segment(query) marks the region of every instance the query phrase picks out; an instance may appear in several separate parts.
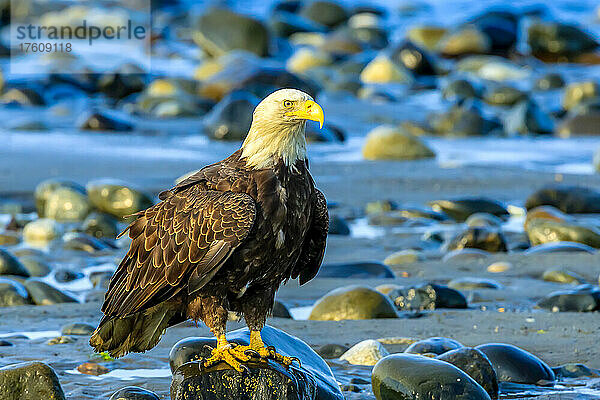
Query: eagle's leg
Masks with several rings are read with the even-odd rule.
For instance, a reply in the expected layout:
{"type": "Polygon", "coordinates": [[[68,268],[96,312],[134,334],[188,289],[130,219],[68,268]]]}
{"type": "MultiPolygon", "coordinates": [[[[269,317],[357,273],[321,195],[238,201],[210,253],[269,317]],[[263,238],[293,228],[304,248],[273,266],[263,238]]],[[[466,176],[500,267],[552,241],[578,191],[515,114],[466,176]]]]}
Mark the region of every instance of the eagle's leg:
{"type": "Polygon", "coordinates": [[[188,308],[190,316],[194,319],[201,318],[210,329],[212,333],[217,337],[217,347],[213,349],[210,357],[204,360],[203,367],[210,367],[219,363],[224,362],[236,370],[242,372],[248,369],[242,363],[250,360],[251,356],[240,351],[232,344],[227,341],[225,334],[228,315],[227,309],[222,305],[220,300],[216,297],[200,297],[191,303],[188,308]]]}
{"type": "Polygon", "coordinates": [[[247,325],[250,330],[250,339],[249,348],[246,353],[260,358],[264,360],[271,359],[282,364],[287,367],[295,361],[299,361],[298,358],[285,356],[277,353],[275,347],[271,346],[266,346],[263,341],[260,333],[266,322],[267,315],[272,309],[274,301],[275,289],[265,290],[258,290],[246,291],[250,296],[244,296],[245,300],[242,305],[245,320],[247,325]]]}

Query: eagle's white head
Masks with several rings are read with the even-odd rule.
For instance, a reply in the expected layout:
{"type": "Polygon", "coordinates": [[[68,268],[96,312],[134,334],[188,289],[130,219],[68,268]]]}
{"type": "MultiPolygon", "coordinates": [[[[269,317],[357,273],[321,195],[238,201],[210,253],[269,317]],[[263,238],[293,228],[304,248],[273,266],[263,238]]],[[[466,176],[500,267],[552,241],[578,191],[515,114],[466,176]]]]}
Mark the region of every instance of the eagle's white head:
{"type": "Polygon", "coordinates": [[[306,120],[318,121],[322,127],[324,119],[323,109],[308,94],[296,89],[282,89],[272,93],[260,102],[254,110],[251,127],[242,146],[242,156],[249,167],[260,169],[274,166],[281,158],[287,166],[293,166],[296,161],[306,157],[306,150],[305,127],[306,120]]]}

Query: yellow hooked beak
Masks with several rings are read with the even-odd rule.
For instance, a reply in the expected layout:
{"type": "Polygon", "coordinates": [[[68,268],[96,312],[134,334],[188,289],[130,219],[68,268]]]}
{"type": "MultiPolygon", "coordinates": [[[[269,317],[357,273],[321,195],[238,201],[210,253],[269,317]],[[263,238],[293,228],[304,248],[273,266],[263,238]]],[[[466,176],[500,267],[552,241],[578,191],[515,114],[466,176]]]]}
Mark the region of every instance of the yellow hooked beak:
{"type": "Polygon", "coordinates": [[[287,116],[295,116],[304,119],[308,120],[317,121],[320,123],[320,128],[322,128],[324,120],[324,114],[322,109],[320,105],[315,102],[311,100],[306,100],[302,106],[299,110],[286,113],[287,116]]]}

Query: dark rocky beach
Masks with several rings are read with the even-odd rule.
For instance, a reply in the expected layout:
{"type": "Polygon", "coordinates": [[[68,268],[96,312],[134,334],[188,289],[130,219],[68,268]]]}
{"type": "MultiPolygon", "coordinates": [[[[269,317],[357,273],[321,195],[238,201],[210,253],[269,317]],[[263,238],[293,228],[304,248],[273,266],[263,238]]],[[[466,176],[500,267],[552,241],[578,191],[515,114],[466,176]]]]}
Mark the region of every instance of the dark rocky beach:
{"type": "MultiPolygon", "coordinates": [[[[396,5],[283,1],[262,7],[242,1],[230,4],[232,12],[168,2],[156,2],[155,70],[147,74],[128,64],[103,74],[14,76],[3,70],[0,176],[0,399],[120,399],[217,398],[226,394],[208,388],[226,382],[242,392],[252,385],[274,386],[279,398],[345,399],[600,399],[600,286],[600,177],[596,153],[600,147],[600,92],[600,10],[594,2],[508,5],[501,2],[463,3],[455,9],[435,2],[403,2],[396,5]],[[273,345],[301,359],[289,371],[275,365],[252,365],[249,381],[224,368],[197,373],[205,345],[214,346],[208,328],[188,321],[168,329],[154,350],[117,359],[94,353],[88,342],[101,317],[100,306],[111,275],[129,246],[128,238],[116,239],[128,216],[158,201],[157,194],[188,173],[227,156],[239,147],[255,105],[267,94],[281,86],[295,86],[312,94],[325,111],[325,128],[308,125],[310,170],[327,199],[331,222],[324,262],[318,277],[300,288],[295,280],[281,287],[267,334],[273,345]],[[214,21],[252,28],[253,41],[233,28],[223,31],[214,21]]],[[[243,323],[231,316],[228,328],[240,343],[247,341],[243,323]]]]}

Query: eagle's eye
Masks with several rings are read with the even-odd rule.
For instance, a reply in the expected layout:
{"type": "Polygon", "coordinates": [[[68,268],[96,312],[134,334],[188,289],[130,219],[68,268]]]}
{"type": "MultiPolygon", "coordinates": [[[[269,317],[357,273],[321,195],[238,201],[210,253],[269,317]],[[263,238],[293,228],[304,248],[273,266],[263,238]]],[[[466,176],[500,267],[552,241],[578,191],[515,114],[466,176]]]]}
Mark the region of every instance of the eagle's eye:
{"type": "Polygon", "coordinates": [[[283,105],[285,108],[289,108],[293,106],[293,102],[289,100],[284,100],[283,105]]]}

